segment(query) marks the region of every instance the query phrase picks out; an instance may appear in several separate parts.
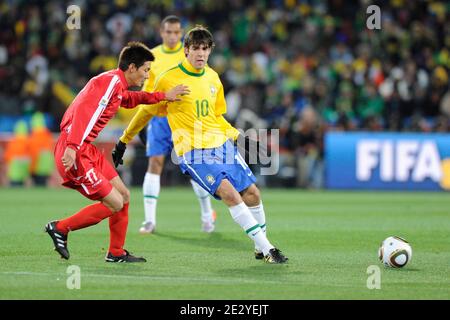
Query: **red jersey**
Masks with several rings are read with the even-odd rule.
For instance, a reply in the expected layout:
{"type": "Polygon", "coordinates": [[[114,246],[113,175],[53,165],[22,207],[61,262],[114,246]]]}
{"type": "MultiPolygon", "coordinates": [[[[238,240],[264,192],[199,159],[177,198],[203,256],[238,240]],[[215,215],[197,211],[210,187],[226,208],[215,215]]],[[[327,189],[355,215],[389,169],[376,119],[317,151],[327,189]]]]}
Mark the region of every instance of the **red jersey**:
{"type": "Polygon", "coordinates": [[[127,82],[123,71],[119,69],[115,69],[98,75],[91,79],[75,98],[65,113],[60,126],[61,132],[67,133],[66,146],[70,146],[73,150],[79,150],[81,146],[84,142],[92,142],[106,125],[110,119],[114,117],[120,106],[127,108],[133,108],[140,104],[154,104],[165,99],[165,93],[161,92],[150,93],[143,91],[129,91],[127,82]]]}

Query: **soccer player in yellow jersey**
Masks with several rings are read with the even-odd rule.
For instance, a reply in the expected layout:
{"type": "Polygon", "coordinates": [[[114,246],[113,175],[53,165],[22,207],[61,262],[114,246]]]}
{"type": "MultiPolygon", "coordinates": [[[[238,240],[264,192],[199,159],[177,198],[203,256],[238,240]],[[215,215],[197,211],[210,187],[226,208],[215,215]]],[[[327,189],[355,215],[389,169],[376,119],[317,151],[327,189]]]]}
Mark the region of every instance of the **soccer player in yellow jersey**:
{"type": "MultiPolygon", "coordinates": [[[[223,87],[218,75],[215,71],[207,66],[208,58],[214,46],[213,36],[207,29],[201,26],[197,26],[188,32],[184,41],[184,51],[186,58],[180,63],[161,74],[157,80],[153,91],[164,91],[181,82],[189,87],[190,93],[183,96],[179,102],[162,103],[145,106],[138,111],[134,127],[143,128],[150,117],[166,113],[171,130],[174,146],[182,172],[187,174],[209,193],[217,199],[221,199],[228,207],[234,221],[240,225],[254,242],[255,246],[255,258],[262,259],[269,263],[285,263],[288,259],[276,248],[269,241],[266,236],[265,212],[261,201],[259,189],[255,185],[256,179],[234,144],[239,135],[239,131],[231,126],[223,116],[226,112],[226,106],[223,87]]],[[[120,143],[126,144],[132,137],[127,130],[120,139],[120,143]]]]}
{"type": "MultiPolygon", "coordinates": [[[[146,131],[146,154],[149,159],[147,171],[144,178],[143,187],[144,205],[145,219],[140,228],[140,233],[146,234],[154,232],[156,224],[156,212],[157,202],[160,191],[160,178],[164,165],[165,157],[170,155],[173,149],[173,145],[170,128],[166,116],[162,117],[153,117],[146,131]]],[[[182,34],[181,21],[177,16],[171,15],[164,18],[161,23],[160,33],[162,40],[162,44],[157,46],[151,50],[155,58],[149,73],[149,79],[145,82],[142,90],[152,92],[155,83],[155,79],[164,71],[176,65],[184,59],[184,54],[183,45],[181,41],[182,34]]],[[[215,213],[211,205],[211,200],[208,193],[193,180],[191,180],[192,187],[199,200],[201,211],[202,230],[209,233],[214,231],[214,227],[215,213]]],[[[127,129],[125,137],[133,137],[143,128],[134,125],[135,121],[140,119],[140,115],[135,115],[127,129]]]]}

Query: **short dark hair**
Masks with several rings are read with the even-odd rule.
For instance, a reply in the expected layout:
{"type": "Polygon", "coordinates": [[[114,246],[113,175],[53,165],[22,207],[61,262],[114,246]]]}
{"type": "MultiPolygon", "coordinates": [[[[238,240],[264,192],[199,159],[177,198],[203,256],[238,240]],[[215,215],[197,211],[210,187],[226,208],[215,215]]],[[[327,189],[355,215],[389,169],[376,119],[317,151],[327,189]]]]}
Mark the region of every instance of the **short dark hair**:
{"type": "Polygon", "coordinates": [[[167,23],[172,24],[179,23],[181,26],[181,21],[179,17],[175,15],[168,15],[170,16],[166,16],[161,22],[161,28],[163,28],[166,22],[167,23]]]}
{"type": "Polygon", "coordinates": [[[210,48],[214,48],[215,45],[213,37],[210,31],[209,32],[206,28],[201,25],[197,25],[187,33],[184,40],[184,48],[188,48],[192,45],[196,46],[205,45],[205,46],[210,48]]]}
{"type": "Polygon", "coordinates": [[[120,52],[118,65],[120,70],[125,71],[127,70],[130,64],[135,64],[136,68],[140,67],[147,61],[154,61],[155,57],[147,46],[140,42],[129,42],[120,52]]]}

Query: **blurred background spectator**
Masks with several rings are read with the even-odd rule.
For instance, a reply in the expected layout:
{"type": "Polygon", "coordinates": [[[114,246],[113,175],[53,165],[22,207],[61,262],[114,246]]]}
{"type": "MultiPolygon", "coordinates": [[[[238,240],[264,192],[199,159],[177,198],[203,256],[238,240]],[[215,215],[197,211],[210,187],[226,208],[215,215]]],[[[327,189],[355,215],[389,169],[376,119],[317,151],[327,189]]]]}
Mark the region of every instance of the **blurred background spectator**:
{"type": "Polygon", "coordinates": [[[43,186],[47,186],[49,178],[52,174],[54,170],[54,164],[53,155],[54,143],[52,133],[46,128],[45,119],[41,112],[35,112],[31,118],[31,133],[29,139],[29,148],[31,159],[31,165],[30,170],[34,185],[43,186]]]}
{"type": "MultiPolygon", "coordinates": [[[[0,132],[12,133],[16,121],[29,117],[35,111],[43,112],[50,131],[56,133],[63,114],[75,95],[93,75],[115,67],[118,51],[128,40],[139,40],[152,47],[160,43],[158,27],[161,19],[170,13],[181,17],[185,30],[198,23],[206,25],[214,34],[216,46],[210,60],[211,65],[220,74],[225,89],[230,121],[243,129],[250,127],[280,129],[280,171],[271,184],[312,188],[320,188],[323,184],[323,135],[329,130],[448,132],[450,111],[449,73],[450,67],[450,3],[445,1],[369,0],[352,1],[332,0],[325,1],[291,0],[218,1],[206,0],[144,2],[135,0],[93,1],[9,1],[0,2],[0,132]],[[67,7],[73,3],[81,8],[81,30],[70,30],[66,27],[67,7]],[[381,8],[381,30],[366,29],[367,7],[373,3],[381,8]]],[[[115,141],[129,119],[129,115],[121,111],[101,137],[115,141]]]]}
{"type": "Polygon", "coordinates": [[[30,176],[30,168],[31,158],[29,150],[28,130],[26,122],[20,119],[15,125],[14,130],[14,134],[11,140],[8,142],[4,156],[7,167],[7,176],[10,186],[23,186],[27,183],[30,176]]]}

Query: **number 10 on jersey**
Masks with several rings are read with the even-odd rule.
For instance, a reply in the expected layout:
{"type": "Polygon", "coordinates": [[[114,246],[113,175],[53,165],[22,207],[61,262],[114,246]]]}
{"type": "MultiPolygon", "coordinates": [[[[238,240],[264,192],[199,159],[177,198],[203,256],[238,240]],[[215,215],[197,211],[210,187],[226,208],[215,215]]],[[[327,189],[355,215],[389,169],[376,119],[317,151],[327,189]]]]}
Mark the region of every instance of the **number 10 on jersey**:
{"type": "Polygon", "coordinates": [[[196,108],[197,118],[204,117],[205,117],[208,115],[209,111],[209,105],[208,100],[204,99],[202,100],[196,100],[196,108]]]}

